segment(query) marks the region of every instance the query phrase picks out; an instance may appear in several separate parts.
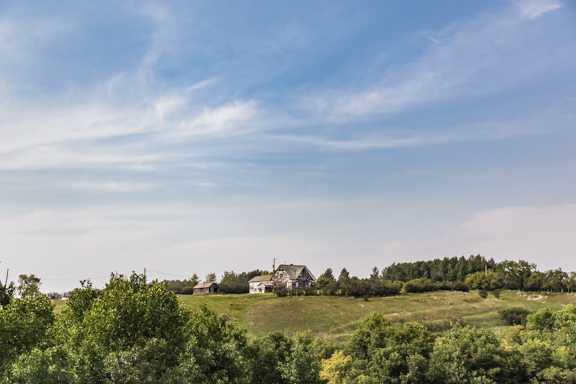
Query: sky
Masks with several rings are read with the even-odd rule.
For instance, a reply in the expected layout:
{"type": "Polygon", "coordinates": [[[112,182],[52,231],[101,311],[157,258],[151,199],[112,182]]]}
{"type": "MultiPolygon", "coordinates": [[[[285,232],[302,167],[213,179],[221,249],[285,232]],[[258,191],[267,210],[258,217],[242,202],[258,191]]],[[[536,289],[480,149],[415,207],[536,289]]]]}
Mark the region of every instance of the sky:
{"type": "Polygon", "coordinates": [[[0,1],[0,280],[33,273],[42,279],[44,292],[71,290],[86,278],[101,288],[112,273],[146,272],[151,279],[178,279],[228,271],[271,270],[273,261],[307,265],[317,277],[327,268],[367,278],[373,267],[384,268],[392,263],[481,254],[496,261],[521,259],[536,263],[539,269],[576,270],[576,3],[567,0],[477,1],[349,1],[327,2],[287,1],[13,1],[0,1]]]}

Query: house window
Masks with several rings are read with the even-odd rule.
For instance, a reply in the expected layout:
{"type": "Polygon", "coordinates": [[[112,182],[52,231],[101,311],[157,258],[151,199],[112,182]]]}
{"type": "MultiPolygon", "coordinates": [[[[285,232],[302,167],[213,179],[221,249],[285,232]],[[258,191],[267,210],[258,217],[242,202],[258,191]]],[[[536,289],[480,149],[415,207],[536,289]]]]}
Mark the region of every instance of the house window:
{"type": "Polygon", "coordinates": [[[299,286],[299,284],[297,280],[295,283],[295,288],[298,288],[299,286]]]}

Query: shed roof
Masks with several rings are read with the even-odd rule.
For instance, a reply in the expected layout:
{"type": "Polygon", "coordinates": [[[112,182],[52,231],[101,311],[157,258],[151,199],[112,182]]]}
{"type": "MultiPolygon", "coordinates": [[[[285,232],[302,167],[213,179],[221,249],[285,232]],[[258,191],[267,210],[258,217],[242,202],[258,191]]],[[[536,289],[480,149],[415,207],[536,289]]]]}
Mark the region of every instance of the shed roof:
{"type": "Polygon", "coordinates": [[[277,270],[283,269],[289,276],[291,280],[296,280],[303,270],[306,270],[313,280],[316,280],[314,276],[310,271],[305,265],[304,265],[282,264],[278,266],[277,270]]]}
{"type": "Polygon", "coordinates": [[[249,282],[250,283],[258,282],[262,282],[271,281],[272,277],[272,275],[265,275],[261,276],[256,276],[252,278],[249,282]]]}
{"type": "Polygon", "coordinates": [[[194,289],[203,288],[208,288],[212,286],[213,285],[217,285],[216,283],[212,282],[208,283],[200,283],[193,287],[194,289]]]}

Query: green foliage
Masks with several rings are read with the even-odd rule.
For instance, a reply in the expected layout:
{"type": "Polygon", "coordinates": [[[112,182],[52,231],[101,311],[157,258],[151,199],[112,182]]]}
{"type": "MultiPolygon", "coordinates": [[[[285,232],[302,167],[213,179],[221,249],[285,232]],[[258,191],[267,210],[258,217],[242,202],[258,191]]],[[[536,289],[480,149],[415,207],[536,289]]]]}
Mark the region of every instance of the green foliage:
{"type": "Polygon", "coordinates": [[[40,293],[41,280],[33,274],[27,275],[23,274],[19,276],[18,286],[17,288],[18,294],[22,297],[38,294],[40,293]]]}
{"type": "Polygon", "coordinates": [[[217,278],[215,273],[214,272],[210,272],[212,273],[208,273],[205,277],[204,283],[216,282],[217,278]]]}
{"type": "Polygon", "coordinates": [[[325,272],[321,275],[320,275],[318,279],[323,278],[329,280],[336,280],[334,274],[333,275],[333,271],[331,268],[327,268],[325,272]]]}
{"type": "Polygon", "coordinates": [[[467,258],[463,257],[456,257],[440,259],[436,259],[429,261],[422,261],[393,264],[382,270],[382,279],[390,281],[401,281],[405,282],[416,279],[429,279],[435,282],[440,282],[444,281],[453,282],[457,281],[464,282],[465,277],[469,274],[484,270],[486,266],[490,269],[494,269],[497,263],[492,259],[487,260],[485,257],[479,255],[473,256],[472,255],[467,258]]]}
{"type": "Polygon", "coordinates": [[[168,280],[164,281],[168,290],[175,292],[177,294],[193,294],[193,287],[200,283],[200,279],[197,274],[194,273],[190,279],[184,280],[168,280]]]}
{"type": "Polygon", "coordinates": [[[469,290],[468,285],[462,282],[434,282],[429,279],[421,278],[417,279],[411,280],[404,284],[404,289],[406,293],[420,293],[436,291],[443,290],[455,290],[459,291],[468,292],[469,290]]]}
{"type": "Polygon", "coordinates": [[[497,265],[497,270],[501,272],[504,276],[504,288],[509,289],[516,289],[523,290],[527,281],[536,270],[536,264],[525,261],[524,260],[514,261],[505,260],[497,265]]]}
{"type": "Polygon", "coordinates": [[[336,281],[332,278],[333,279],[326,277],[322,276],[317,279],[316,284],[317,289],[318,289],[322,290],[326,288],[332,283],[336,283],[336,281]]]}
{"type": "Polygon", "coordinates": [[[341,284],[345,283],[346,282],[350,279],[350,275],[346,268],[343,268],[340,273],[337,281],[341,284]]]}
{"type": "Polygon", "coordinates": [[[290,292],[286,285],[284,284],[275,284],[273,287],[273,293],[278,297],[286,297],[290,292]]]}
{"type": "Polygon", "coordinates": [[[490,270],[486,272],[485,271],[481,271],[471,274],[466,277],[465,282],[471,289],[486,290],[492,291],[493,290],[503,288],[504,282],[501,274],[498,274],[490,270]]]}
{"type": "Polygon", "coordinates": [[[291,384],[321,384],[326,382],[320,378],[320,372],[322,368],[321,361],[318,355],[318,346],[316,343],[317,339],[313,338],[309,333],[301,333],[294,336],[292,340],[290,352],[284,363],[279,364],[281,375],[285,382],[291,384]]]}
{"type": "Polygon", "coordinates": [[[249,292],[249,281],[254,277],[263,275],[263,273],[267,271],[255,270],[254,271],[244,272],[237,274],[232,271],[225,271],[223,275],[219,284],[219,291],[222,293],[233,293],[237,294],[249,292]]]}
{"type": "Polygon", "coordinates": [[[554,323],[554,317],[552,311],[548,308],[542,308],[536,312],[531,314],[527,316],[527,323],[526,325],[527,329],[548,330],[552,330],[554,323]]]}
{"type": "Polygon", "coordinates": [[[478,293],[481,298],[486,299],[488,296],[488,291],[484,290],[479,290],[478,293]]]}
{"type": "Polygon", "coordinates": [[[248,359],[250,352],[245,332],[225,317],[217,314],[204,304],[199,311],[193,312],[185,328],[185,333],[187,341],[184,351],[180,357],[177,372],[180,382],[186,382],[202,384],[231,383],[246,383],[250,374],[250,363],[248,359]]]}
{"type": "MultiPolygon", "coordinates": [[[[99,383],[154,383],[263,384],[324,383],[328,384],[361,383],[465,383],[576,382],[576,307],[568,305],[557,311],[542,309],[529,315],[522,307],[500,312],[501,318],[511,324],[519,324],[526,318],[526,326],[504,327],[498,332],[477,329],[458,323],[449,329],[443,324],[444,337],[435,336],[428,325],[410,322],[399,325],[378,312],[364,317],[342,350],[307,332],[290,336],[277,332],[249,341],[244,330],[228,318],[217,313],[204,304],[193,311],[184,310],[165,283],[147,282],[145,276],[134,274],[128,277],[113,274],[103,291],[94,289],[88,280],[71,293],[66,308],[57,316],[53,315],[54,306],[46,296],[33,292],[0,306],[0,383],[99,383]]],[[[342,282],[348,295],[372,295],[377,288],[393,286],[398,290],[401,285],[375,279],[348,278],[342,282]]],[[[280,303],[285,310],[281,316],[294,315],[296,308],[308,301],[327,301],[336,308],[344,302],[369,307],[377,300],[362,303],[353,299],[317,298],[290,300],[281,300],[268,296],[266,304],[280,303]]],[[[421,307],[423,301],[413,294],[384,302],[399,302],[421,307]]],[[[428,279],[425,283],[436,287],[453,286],[453,282],[438,282],[428,279]]],[[[266,307],[267,321],[279,321],[271,315],[273,307],[266,307]]],[[[465,295],[449,293],[450,300],[465,295]]],[[[509,299],[508,292],[501,302],[489,301],[495,305],[509,299]]],[[[436,299],[443,294],[428,295],[436,299]]],[[[476,299],[476,306],[484,305],[476,299]]]]}
{"type": "Polygon", "coordinates": [[[526,325],[527,320],[527,316],[532,312],[522,307],[514,307],[512,308],[505,309],[498,311],[500,317],[503,321],[505,325],[526,325]]]}
{"type": "Polygon", "coordinates": [[[0,285],[0,306],[7,306],[12,300],[14,296],[15,289],[14,284],[12,281],[11,283],[6,286],[4,286],[0,285]]]}
{"type": "Polygon", "coordinates": [[[402,327],[395,325],[388,319],[377,313],[373,313],[365,318],[357,328],[353,337],[347,345],[344,351],[347,355],[352,356],[353,366],[348,377],[356,379],[361,376],[370,377],[374,383],[395,382],[405,382],[410,377],[423,377],[427,366],[425,362],[433,349],[434,338],[431,332],[422,324],[412,323],[407,323],[402,327]]]}
{"type": "Polygon", "coordinates": [[[434,346],[434,350],[430,357],[430,367],[429,376],[432,382],[452,384],[467,383],[507,383],[522,382],[517,355],[503,347],[500,341],[493,332],[480,330],[469,327],[461,327],[457,326],[451,330],[447,339],[443,339],[434,346]]]}
{"type": "Polygon", "coordinates": [[[282,371],[280,367],[285,366],[288,359],[291,354],[292,348],[292,341],[280,332],[271,332],[267,336],[255,340],[251,343],[252,365],[250,369],[251,375],[251,382],[255,383],[282,384],[289,382],[282,375],[282,371]]]}
{"type": "Polygon", "coordinates": [[[0,307],[0,377],[4,374],[12,363],[22,354],[31,350],[35,347],[41,345],[45,342],[45,336],[47,331],[54,321],[54,316],[53,312],[54,306],[46,296],[39,294],[28,294],[20,298],[15,298],[8,305],[0,307]]]}

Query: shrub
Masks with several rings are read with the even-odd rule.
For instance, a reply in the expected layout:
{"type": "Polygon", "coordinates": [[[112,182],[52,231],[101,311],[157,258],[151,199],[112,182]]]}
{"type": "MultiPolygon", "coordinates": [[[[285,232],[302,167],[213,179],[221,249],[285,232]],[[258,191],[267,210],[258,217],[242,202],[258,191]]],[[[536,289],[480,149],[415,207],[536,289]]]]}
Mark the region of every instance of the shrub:
{"type": "Polygon", "coordinates": [[[188,295],[194,294],[193,293],[193,286],[187,286],[182,289],[181,294],[188,295]]]}
{"type": "Polygon", "coordinates": [[[315,287],[307,287],[303,289],[303,292],[304,296],[315,296],[317,295],[317,291],[315,287]]]}
{"type": "Polygon", "coordinates": [[[501,291],[499,290],[493,290],[495,291],[491,291],[491,293],[495,298],[499,299],[500,297],[501,291]]]}
{"type": "Polygon", "coordinates": [[[276,297],[286,297],[288,294],[288,288],[283,284],[277,284],[273,286],[273,291],[276,297]]]}
{"type": "Polygon", "coordinates": [[[522,307],[512,307],[514,308],[505,309],[498,311],[499,315],[506,325],[526,325],[527,316],[532,312],[522,307]]]}
{"type": "Polygon", "coordinates": [[[452,283],[452,290],[457,291],[465,292],[469,292],[470,288],[468,284],[465,283],[460,281],[457,281],[452,283]]]}
{"type": "Polygon", "coordinates": [[[487,298],[488,294],[488,291],[484,290],[479,290],[478,293],[482,298],[487,298]]]}

